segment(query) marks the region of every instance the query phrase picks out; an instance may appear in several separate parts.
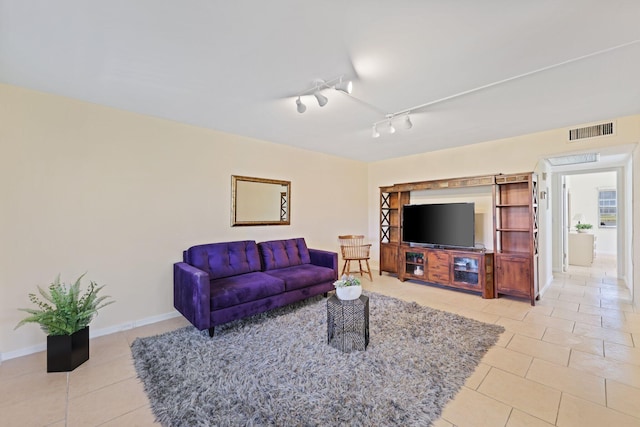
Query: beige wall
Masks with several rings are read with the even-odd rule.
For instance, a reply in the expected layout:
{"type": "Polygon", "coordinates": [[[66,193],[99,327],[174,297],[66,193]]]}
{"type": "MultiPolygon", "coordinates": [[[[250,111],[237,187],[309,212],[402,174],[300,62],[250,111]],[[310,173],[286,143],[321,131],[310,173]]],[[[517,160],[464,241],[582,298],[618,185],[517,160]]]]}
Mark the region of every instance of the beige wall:
{"type": "Polygon", "coordinates": [[[367,164],[185,125],[0,84],[0,194],[2,198],[0,225],[2,267],[0,271],[0,354],[9,357],[44,344],[45,336],[36,325],[28,325],[14,331],[14,326],[24,315],[16,308],[31,306],[26,295],[39,285],[46,287],[59,272],[68,283],[87,270],[87,278],[106,285],[105,291],[117,301],[102,311],[92,324],[92,331],[104,331],[129,327],[138,322],[173,312],[172,291],[172,264],[181,259],[182,250],[194,244],[241,239],[267,240],[303,236],[309,247],[338,251],[337,235],[347,233],[365,233],[367,217],[367,164]],[[230,227],[231,174],[291,181],[291,226],[230,227]]]}

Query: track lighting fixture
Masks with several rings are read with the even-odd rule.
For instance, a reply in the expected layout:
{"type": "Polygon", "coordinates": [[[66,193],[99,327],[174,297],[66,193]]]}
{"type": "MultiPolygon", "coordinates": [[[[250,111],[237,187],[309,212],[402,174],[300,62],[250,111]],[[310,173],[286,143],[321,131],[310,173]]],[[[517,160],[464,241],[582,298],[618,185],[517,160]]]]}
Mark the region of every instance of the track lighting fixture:
{"type": "Polygon", "coordinates": [[[328,98],[324,96],[318,91],[316,91],[313,95],[315,96],[317,100],[320,107],[322,107],[326,105],[328,101],[328,98]]]}
{"type": "Polygon", "coordinates": [[[314,80],[313,87],[310,88],[297,94],[296,104],[298,113],[304,113],[306,110],[306,106],[301,102],[301,96],[312,95],[316,98],[319,105],[321,107],[325,106],[328,102],[328,98],[321,93],[324,89],[333,89],[350,95],[353,86],[351,80],[343,80],[343,76],[340,76],[327,81],[320,79],[314,80]]]}
{"type": "MultiPolygon", "coordinates": [[[[526,73],[514,76],[441,98],[410,107],[396,112],[385,115],[385,118],[374,123],[372,129],[372,137],[377,139],[380,135],[378,129],[378,125],[384,125],[392,135],[396,129],[392,123],[394,119],[403,120],[400,124],[402,128],[407,130],[412,129],[413,125],[410,114],[414,112],[422,111],[431,106],[479,91],[529,76],[533,74],[585,58],[585,56],[576,58],[531,72],[526,73]]],[[[351,95],[352,84],[349,80],[343,81],[343,75],[328,81],[320,80],[314,80],[314,86],[306,90],[295,95],[298,98],[296,102],[300,113],[304,112],[306,108],[300,107],[301,102],[299,97],[314,94],[318,100],[320,106],[326,105],[328,99],[319,93],[321,90],[334,88],[337,91],[345,93],[361,104],[375,111],[380,114],[385,114],[384,110],[370,103],[351,95]]],[[[598,54],[606,51],[600,51],[586,56],[598,54]]],[[[639,41],[637,40],[628,44],[633,44],[639,41]]]]}
{"type": "Polygon", "coordinates": [[[403,129],[411,129],[413,125],[410,116],[411,111],[405,111],[400,112],[386,115],[384,120],[377,121],[373,125],[372,138],[377,138],[381,135],[378,131],[378,126],[381,125],[385,126],[385,130],[390,134],[394,134],[397,130],[394,124],[394,120],[396,121],[396,125],[398,124],[398,120],[401,120],[400,125],[403,129]]]}
{"type": "Polygon", "coordinates": [[[336,84],[334,88],[339,91],[341,91],[348,94],[351,94],[353,85],[351,81],[343,81],[341,76],[340,81],[336,84]]]}
{"type": "Polygon", "coordinates": [[[390,134],[392,134],[396,132],[396,130],[391,121],[392,120],[389,120],[388,125],[388,130],[390,134]]]}
{"type": "Polygon", "coordinates": [[[297,109],[297,110],[299,113],[303,113],[306,111],[306,107],[305,104],[302,103],[300,97],[298,97],[296,101],[297,109]]]}
{"type": "MultiPolygon", "coordinates": [[[[306,105],[302,102],[301,97],[311,95],[315,97],[320,107],[324,107],[328,102],[328,98],[321,93],[326,89],[333,89],[338,92],[342,92],[373,109],[383,114],[381,109],[377,107],[350,95],[352,91],[353,85],[350,80],[345,80],[343,76],[339,76],[327,81],[320,79],[314,80],[312,87],[297,94],[296,105],[298,113],[304,113],[306,110],[306,105]]],[[[410,115],[416,107],[409,108],[398,112],[385,115],[385,119],[375,122],[372,127],[372,138],[380,138],[380,129],[393,135],[396,131],[393,121],[396,120],[396,124],[407,130],[413,127],[410,115]]]]}
{"type": "Polygon", "coordinates": [[[412,122],[411,122],[409,114],[406,114],[404,117],[402,125],[403,125],[404,129],[408,129],[407,130],[412,128],[412,122]]]}

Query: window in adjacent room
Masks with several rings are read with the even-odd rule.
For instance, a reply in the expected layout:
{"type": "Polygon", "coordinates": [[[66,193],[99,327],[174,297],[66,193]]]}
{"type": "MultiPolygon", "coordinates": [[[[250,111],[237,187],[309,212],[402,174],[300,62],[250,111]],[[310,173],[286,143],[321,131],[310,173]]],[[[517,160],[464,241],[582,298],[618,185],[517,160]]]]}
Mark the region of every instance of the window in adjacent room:
{"type": "Polygon", "coordinates": [[[600,228],[615,228],[617,225],[617,204],[616,189],[600,189],[598,192],[598,223],[600,228]]]}

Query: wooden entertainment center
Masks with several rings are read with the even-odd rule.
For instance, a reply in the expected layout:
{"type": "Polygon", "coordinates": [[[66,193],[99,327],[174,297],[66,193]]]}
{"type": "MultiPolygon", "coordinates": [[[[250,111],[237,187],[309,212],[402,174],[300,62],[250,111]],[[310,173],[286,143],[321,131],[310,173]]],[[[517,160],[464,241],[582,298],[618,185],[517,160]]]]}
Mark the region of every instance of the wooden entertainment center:
{"type": "Polygon", "coordinates": [[[533,306],[539,296],[538,285],[538,227],[537,178],[535,172],[518,174],[481,176],[397,184],[380,188],[380,273],[385,272],[396,274],[401,281],[412,279],[480,293],[483,298],[494,298],[501,294],[528,298],[533,306]],[[485,186],[492,192],[493,208],[493,251],[438,248],[412,246],[402,241],[402,206],[409,204],[412,191],[462,188],[485,186]]]}

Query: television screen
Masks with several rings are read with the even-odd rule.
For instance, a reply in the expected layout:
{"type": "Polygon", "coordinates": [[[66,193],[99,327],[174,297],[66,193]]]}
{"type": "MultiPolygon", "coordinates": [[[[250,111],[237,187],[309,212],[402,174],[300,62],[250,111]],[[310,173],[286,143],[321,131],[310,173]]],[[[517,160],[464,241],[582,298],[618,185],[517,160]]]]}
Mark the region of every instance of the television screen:
{"type": "Polygon", "coordinates": [[[402,238],[403,242],[439,246],[468,247],[474,247],[475,243],[474,230],[475,226],[474,213],[474,203],[448,203],[444,204],[405,205],[403,209],[402,238]]]}

